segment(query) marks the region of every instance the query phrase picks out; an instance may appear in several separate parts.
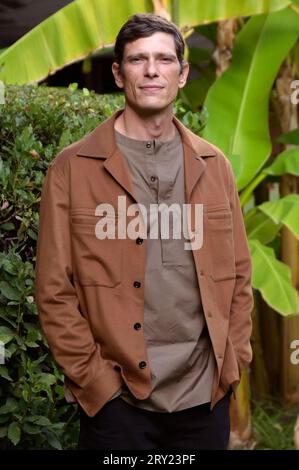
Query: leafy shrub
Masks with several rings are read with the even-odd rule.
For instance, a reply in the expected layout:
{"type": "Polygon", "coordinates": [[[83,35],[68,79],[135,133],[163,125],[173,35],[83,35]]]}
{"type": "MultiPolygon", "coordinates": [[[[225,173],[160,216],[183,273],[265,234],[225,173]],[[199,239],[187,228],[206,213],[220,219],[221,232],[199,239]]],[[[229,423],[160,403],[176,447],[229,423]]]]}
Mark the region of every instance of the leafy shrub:
{"type": "MultiPolygon", "coordinates": [[[[101,96],[87,90],[79,91],[74,83],[68,89],[50,88],[44,86],[6,87],[5,104],[0,106],[0,181],[1,187],[0,218],[0,339],[5,345],[5,363],[0,365],[0,449],[18,448],[23,449],[75,449],[78,436],[78,425],[77,406],[65,403],[63,392],[64,376],[49,352],[47,343],[40,330],[34,298],[34,268],[38,227],[38,209],[42,184],[48,164],[60,150],[92,130],[116,110],[124,105],[123,94],[101,96]]],[[[192,131],[199,132],[202,127],[201,116],[189,110],[178,100],[173,111],[192,131]]]]}
{"type": "Polygon", "coordinates": [[[252,419],[253,423],[253,448],[257,450],[294,450],[294,431],[296,419],[299,413],[299,405],[296,404],[286,408],[282,406],[280,402],[273,400],[254,402],[252,403],[253,407],[252,419]]]}

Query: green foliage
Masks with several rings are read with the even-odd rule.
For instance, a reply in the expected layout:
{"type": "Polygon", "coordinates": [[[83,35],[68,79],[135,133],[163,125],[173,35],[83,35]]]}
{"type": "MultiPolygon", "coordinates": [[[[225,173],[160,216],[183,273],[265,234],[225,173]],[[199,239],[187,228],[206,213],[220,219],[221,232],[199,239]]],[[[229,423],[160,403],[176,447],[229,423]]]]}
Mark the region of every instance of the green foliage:
{"type": "Polygon", "coordinates": [[[266,15],[258,15],[250,18],[238,34],[234,45],[231,65],[213,84],[209,89],[204,104],[209,115],[203,135],[209,141],[220,147],[232,163],[237,179],[238,190],[244,189],[252,180],[267,161],[271,153],[271,142],[269,128],[269,96],[274,82],[280,67],[287,55],[298,39],[299,33],[299,27],[298,14],[289,8],[266,15]]]}
{"type": "Polygon", "coordinates": [[[64,377],[52,358],[39,326],[36,305],[34,301],[34,266],[38,225],[38,208],[43,180],[48,165],[60,149],[85,135],[123,104],[123,96],[99,96],[86,90],[79,92],[75,84],[68,89],[52,89],[42,86],[6,87],[5,104],[0,107],[0,173],[1,195],[0,306],[0,339],[5,345],[5,363],[0,365],[0,449],[7,449],[17,447],[21,449],[72,448],[76,445],[78,430],[77,406],[65,404],[63,390],[64,377]]]}
{"type": "MultiPolygon", "coordinates": [[[[68,89],[48,88],[44,86],[6,87],[5,104],[0,106],[0,184],[1,188],[0,217],[0,339],[5,345],[5,363],[0,365],[0,449],[18,448],[23,449],[72,449],[76,447],[78,436],[78,425],[77,406],[65,403],[63,389],[64,376],[53,360],[40,329],[34,295],[35,284],[34,267],[38,229],[38,212],[41,189],[47,167],[59,150],[84,136],[124,104],[123,94],[99,96],[87,90],[79,91],[76,84],[72,84],[68,89]]],[[[178,100],[174,109],[177,116],[196,133],[202,128],[201,116],[192,112],[178,100]]]]}
{"type": "Polygon", "coordinates": [[[189,129],[197,135],[201,135],[202,132],[206,124],[206,120],[207,116],[206,114],[206,110],[204,109],[200,112],[193,111],[186,102],[185,102],[179,97],[174,104],[173,111],[177,118],[189,129]]]}
{"type": "Polygon", "coordinates": [[[17,253],[17,245],[10,247],[6,253],[1,253],[0,262],[0,339],[5,345],[5,364],[0,366],[0,435],[1,441],[0,448],[6,449],[17,445],[21,448],[46,448],[53,447],[57,449],[70,445],[74,442],[78,424],[74,419],[77,407],[66,405],[63,400],[63,376],[51,358],[46,342],[42,335],[38,324],[36,306],[34,302],[34,268],[30,258],[35,241],[27,236],[28,249],[17,253]]]}
{"type": "MultiPolygon", "coordinates": [[[[37,82],[68,64],[83,59],[88,62],[90,55],[100,49],[100,53],[111,47],[119,30],[131,14],[138,12],[142,13],[154,11],[154,3],[147,0],[129,0],[117,2],[117,15],[111,5],[111,0],[75,0],[40,23],[21,38],[14,44],[4,50],[0,50],[0,79],[6,84],[23,84],[37,82]]],[[[258,15],[264,12],[280,10],[290,4],[290,0],[261,0],[257,1],[247,0],[238,1],[234,0],[216,0],[212,1],[192,0],[183,0],[179,2],[166,1],[165,6],[175,22],[182,31],[189,28],[231,18],[258,15]]]]}
{"type": "Polygon", "coordinates": [[[290,450],[294,449],[294,428],[299,409],[298,405],[292,407],[288,409],[283,408],[280,404],[274,402],[265,402],[253,403],[253,412],[252,416],[254,435],[254,441],[253,448],[259,450],[290,450]]]}
{"type": "MultiPolygon", "coordinates": [[[[238,190],[242,190],[239,198],[242,209],[246,203],[250,204],[250,210],[244,212],[246,226],[253,265],[253,287],[260,292],[265,302],[282,315],[295,314],[299,312],[299,293],[293,285],[290,266],[279,261],[281,254],[281,229],[286,226],[298,239],[299,233],[298,217],[299,198],[296,194],[283,197],[277,194],[275,199],[256,206],[254,190],[267,178],[267,182],[278,184],[280,176],[284,174],[299,175],[299,147],[285,150],[269,165],[272,143],[269,127],[269,99],[279,68],[298,39],[299,31],[298,13],[292,9],[286,8],[281,10],[249,18],[237,35],[232,53],[232,61],[227,70],[209,87],[203,106],[207,113],[206,124],[202,133],[203,137],[220,148],[229,159],[233,169],[238,190]],[[279,28],[280,36],[276,34],[279,28]]],[[[279,142],[296,142],[297,134],[291,133],[280,135],[279,142]]],[[[213,30],[207,30],[213,44],[213,30]]]]}

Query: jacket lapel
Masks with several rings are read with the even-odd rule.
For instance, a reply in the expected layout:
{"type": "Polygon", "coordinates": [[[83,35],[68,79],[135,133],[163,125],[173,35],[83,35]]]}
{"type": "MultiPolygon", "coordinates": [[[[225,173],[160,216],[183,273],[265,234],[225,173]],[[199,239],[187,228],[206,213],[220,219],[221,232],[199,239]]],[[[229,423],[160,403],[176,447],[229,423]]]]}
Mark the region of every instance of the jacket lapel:
{"type": "Polygon", "coordinates": [[[134,192],[129,169],[125,159],[118,147],[116,146],[112,154],[103,164],[106,169],[119,184],[130,194],[137,203],[137,200],[134,192]]]}
{"type": "Polygon", "coordinates": [[[205,170],[207,165],[205,161],[194,152],[194,150],[187,145],[183,143],[184,153],[184,161],[185,181],[186,203],[191,203],[191,197],[192,191],[199,180],[201,176],[205,170]]]}
{"type": "Polygon", "coordinates": [[[194,134],[190,131],[174,116],[173,120],[181,135],[183,147],[184,159],[185,188],[186,196],[186,203],[190,203],[192,192],[206,168],[207,164],[204,160],[205,157],[216,156],[216,152],[212,146],[207,142],[194,134]]]}

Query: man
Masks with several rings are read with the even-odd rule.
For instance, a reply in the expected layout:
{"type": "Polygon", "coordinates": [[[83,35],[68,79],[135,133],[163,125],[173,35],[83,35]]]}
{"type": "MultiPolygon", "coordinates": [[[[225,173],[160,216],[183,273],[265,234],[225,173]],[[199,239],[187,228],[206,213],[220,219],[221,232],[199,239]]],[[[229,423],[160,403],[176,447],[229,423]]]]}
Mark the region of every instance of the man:
{"type": "Polygon", "coordinates": [[[49,166],[42,192],[36,271],[37,286],[36,297],[42,327],[54,357],[66,375],[66,399],[79,403],[80,415],[79,449],[143,449],[166,448],[227,449],[229,434],[229,397],[239,383],[241,371],[253,359],[250,341],[253,300],[251,285],[251,263],[240,204],[231,165],[219,149],[189,131],[171,112],[178,91],[186,82],[190,66],[183,58],[184,43],[177,26],[157,15],[133,15],[121,29],[116,39],[115,58],[112,69],[117,84],[125,93],[125,108],[119,110],[87,136],[64,149],[49,166]],[[165,219],[179,236],[165,236],[165,219]],[[173,217],[168,217],[170,207],[174,207],[173,217]]]}

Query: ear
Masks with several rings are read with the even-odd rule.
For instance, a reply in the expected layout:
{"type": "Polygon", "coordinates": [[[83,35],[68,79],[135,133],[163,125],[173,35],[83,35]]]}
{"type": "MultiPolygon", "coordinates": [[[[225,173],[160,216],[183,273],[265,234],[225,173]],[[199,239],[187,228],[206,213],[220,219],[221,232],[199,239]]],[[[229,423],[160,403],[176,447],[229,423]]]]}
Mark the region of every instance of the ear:
{"type": "Polygon", "coordinates": [[[189,72],[189,63],[186,61],[183,62],[182,72],[180,73],[179,80],[179,88],[183,88],[185,86],[189,72]]]}
{"type": "Polygon", "coordinates": [[[112,73],[113,73],[116,85],[120,88],[123,88],[124,86],[123,78],[120,70],[120,66],[117,62],[113,62],[112,67],[112,73]]]}

